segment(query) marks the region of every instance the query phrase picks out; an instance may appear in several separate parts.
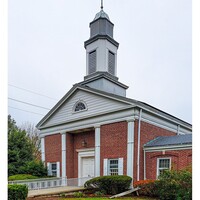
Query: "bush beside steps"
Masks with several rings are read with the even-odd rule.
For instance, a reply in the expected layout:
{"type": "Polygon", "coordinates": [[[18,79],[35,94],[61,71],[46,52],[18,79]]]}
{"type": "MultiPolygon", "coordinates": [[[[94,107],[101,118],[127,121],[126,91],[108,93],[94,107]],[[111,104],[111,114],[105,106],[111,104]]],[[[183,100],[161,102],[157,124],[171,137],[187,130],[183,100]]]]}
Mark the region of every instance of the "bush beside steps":
{"type": "Polygon", "coordinates": [[[8,179],[10,181],[20,180],[33,179],[38,179],[39,177],[38,176],[34,176],[29,174],[17,174],[15,175],[9,176],[8,179]]]}
{"type": "Polygon", "coordinates": [[[117,175],[113,176],[106,176],[96,177],[92,179],[87,181],[84,185],[85,188],[90,189],[94,188],[98,188],[100,191],[101,192],[105,194],[109,194],[114,195],[125,191],[129,189],[132,179],[131,177],[122,175],[117,175]]]}
{"type": "Polygon", "coordinates": [[[28,187],[25,185],[18,185],[14,184],[12,185],[8,185],[8,200],[26,200],[28,193],[28,187]]]}

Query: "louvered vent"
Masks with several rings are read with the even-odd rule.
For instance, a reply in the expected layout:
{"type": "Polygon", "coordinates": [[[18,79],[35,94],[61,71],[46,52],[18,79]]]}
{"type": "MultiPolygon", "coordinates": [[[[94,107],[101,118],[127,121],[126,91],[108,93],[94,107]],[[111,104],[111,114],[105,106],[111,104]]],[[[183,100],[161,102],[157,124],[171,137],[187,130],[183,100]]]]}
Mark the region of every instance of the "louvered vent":
{"type": "Polygon", "coordinates": [[[96,50],[89,53],[89,73],[87,74],[90,74],[96,72],[96,50]]]}
{"type": "Polygon", "coordinates": [[[109,53],[108,58],[108,72],[112,74],[113,75],[115,75],[115,54],[110,51],[109,51],[108,55],[109,53]]]}

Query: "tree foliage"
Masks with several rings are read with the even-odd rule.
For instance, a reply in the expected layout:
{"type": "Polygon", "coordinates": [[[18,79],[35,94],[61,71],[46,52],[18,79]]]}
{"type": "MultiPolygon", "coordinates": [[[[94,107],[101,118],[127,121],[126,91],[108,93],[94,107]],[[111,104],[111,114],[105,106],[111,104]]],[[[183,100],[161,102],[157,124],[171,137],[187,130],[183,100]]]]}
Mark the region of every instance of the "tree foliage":
{"type": "Polygon", "coordinates": [[[16,123],[14,119],[13,120],[9,114],[8,119],[8,176],[19,174],[24,174],[26,173],[34,175],[42,176],[46,176],[47,174],[47,170],[44,166],[42,162],[38,160],[40,160],[40,152],[39,139],[38,134],[35,133],[37,132],[32,132],[34,126],[27,126],[23,128],[16,127],[16,123]]]}
{"type": "Polygon", "coordinates": [[[15,126],[15,121],[14,123],[13,119],[9,125],[8,134],[8,173],[9,177],[11,175],[18,174],[22,173],[21,169],[26,163],[33,160],[34,159],[33,152],[33,146],[30,141],[26,134],[26,132],[21,130],[16,127],[15,126]]]}
{"type": "Polygon", "coordinates": [[[41,159],[41,153],[40,149],[41,141],[39,137],[38,129],[35,128],[34,124],[31,124],[30,122],[26,122],[21,125],[23,126],[20,126],[21,129],[25,131],[33,146],[33,154],[36,159],[39,160],[41,159]]]}

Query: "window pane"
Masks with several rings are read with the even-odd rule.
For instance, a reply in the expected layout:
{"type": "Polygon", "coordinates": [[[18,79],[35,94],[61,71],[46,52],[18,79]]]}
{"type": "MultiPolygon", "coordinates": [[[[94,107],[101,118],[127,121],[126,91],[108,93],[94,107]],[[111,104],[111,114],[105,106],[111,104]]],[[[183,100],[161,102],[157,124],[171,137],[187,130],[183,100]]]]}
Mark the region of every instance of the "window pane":
{"type": "Polygon", "coordinates": [[[52,176],[57,176],[57,171],[52,171],[52,176]]]}
{"type": "Polygon", "coordinates": [[[160,159],[159,162],[159,168],[169,168],[170,160],[168,159],[160,159]]]}
{"type": "Polygon", "coordinates": [[[111,159],[113,160],[109,160],[109,175],[118,175],[118,159],[111,159]]]}
{"type": "Polygon", "coordinates": [[[52,163],[51,166],[52,171],[55,170],[57,170],[57,164],[56,163],[52,163]]]}
{"type": "Polygon", "coordinates": [[[87,109],[86,108],[85,104],[81,102],[79,102],[76,104],[75,111],[79,111],[87,109]]]}

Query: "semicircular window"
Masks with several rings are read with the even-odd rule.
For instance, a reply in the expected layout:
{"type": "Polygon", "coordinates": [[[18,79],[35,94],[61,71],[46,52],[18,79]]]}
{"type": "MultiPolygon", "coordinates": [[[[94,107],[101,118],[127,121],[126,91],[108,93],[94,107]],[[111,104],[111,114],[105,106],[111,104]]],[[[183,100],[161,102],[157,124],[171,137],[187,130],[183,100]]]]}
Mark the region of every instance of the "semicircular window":
{"type": "Polygon", "coordinates": [[[75,112],[86,110],[86,106],[83,102],[79,101],[81,102],[77,102],[74,109],[75,112]]]}

